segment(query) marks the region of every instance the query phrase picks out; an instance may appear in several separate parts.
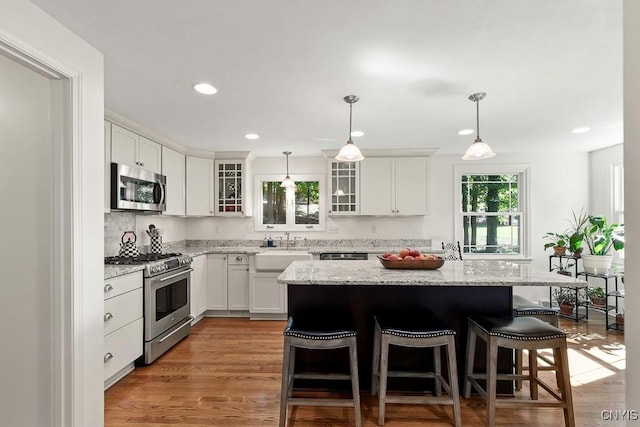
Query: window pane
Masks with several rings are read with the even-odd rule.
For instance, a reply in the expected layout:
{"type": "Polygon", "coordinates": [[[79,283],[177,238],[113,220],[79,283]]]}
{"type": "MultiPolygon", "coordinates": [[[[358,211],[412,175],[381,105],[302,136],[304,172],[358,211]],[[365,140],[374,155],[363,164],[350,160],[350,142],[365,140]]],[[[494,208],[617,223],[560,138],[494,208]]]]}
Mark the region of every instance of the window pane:
{"type": "Polygon", "coordinates": [[[461,208],[462,212],[519,212],[518,199],[518,175],[464,175],[462,178],[462,203],[461,208]]]}
{"type": "Polygon", "coordinates": [[[297,182],[295,192],[295,224],[319,224],[319,208],[320,204],[319,193],[319,181],[304,181],[302,182],[297,182]]]}
{"type": "Polygon", "coordinates": [[[489,253],[512,254],[520,253],[520,231],[521,215],[463,215],[464,235],[463,252],[468,253],[489,253]]]}
{"type": "Polygon", "coordinates": [[[262,205],[263,209],[262,216],[262,224],[286,224],[286,188],[281,187],[279,181],[271,182],[262,181],[262,205]]]}

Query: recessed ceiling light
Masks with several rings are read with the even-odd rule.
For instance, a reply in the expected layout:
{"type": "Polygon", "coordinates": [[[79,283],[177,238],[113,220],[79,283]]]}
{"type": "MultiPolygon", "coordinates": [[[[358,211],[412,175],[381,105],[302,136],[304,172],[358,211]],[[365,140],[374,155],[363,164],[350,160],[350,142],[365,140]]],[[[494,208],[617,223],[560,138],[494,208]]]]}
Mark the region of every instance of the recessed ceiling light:
{"type": "Polygon", "coordinates": [[[245,138],[251,140],[255,140],[260,138],[261,137],[257,134],[253,133],[248,133],[244,135],[245,138]]]}
{"type": "Polygon", "coordinates": [[[582,133],[587,132],[591,130],[591,128],[587,127],[579,127],[581,128],[576,128],[572,130],[571,129],[571,133],[582,133]]]}
{"type": "Polygon", "coordinates": [[[465,130],[460,130],[458,133],[458,135],[469,135],[474,133],[474,130],[472,129],[463,129],[465,130]]]}
{"type": "Polygon", "coordinates": [[[208,95],[212,95],[217,93],[217,89],[211,85],[207,83],[198,83],[193,86],[194,90],[195,90],[200,93],[208,95]]]}
{"type": "Polygon", "coordinates": [[[360,137],[364,135],[364,132],[362,131],[352,131],[351,134],[351,136],[356,137],[360,137]]]}

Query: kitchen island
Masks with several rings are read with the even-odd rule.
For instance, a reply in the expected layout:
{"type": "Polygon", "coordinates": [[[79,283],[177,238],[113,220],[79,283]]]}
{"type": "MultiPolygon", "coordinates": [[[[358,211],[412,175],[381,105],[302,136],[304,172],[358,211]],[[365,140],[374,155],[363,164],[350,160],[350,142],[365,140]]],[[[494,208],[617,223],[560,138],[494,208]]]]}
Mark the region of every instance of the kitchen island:
{"type": "MultiPolygon", "coordinates": [[[[512,316],[512,286],[587,286],[584,280],[536,269],[528,265],[501,261],[481,260],[447,261],[439,270],[409,270],[387,269],[376,259],[367,261],[293,261],[278,278],[278,282],[287,286],[287,303],[289,316],[306,315],[313,313],[323,316],[347,312],[354,320],[358,334],[358,358],[361,388],[368,389],[370,385],[373,325],[373,314],[380,312],[396,312],[421,310],[430,311],[449,327],[456,331],[456,345],[459,379],[462,385],[466,347],[467,317],[474,315],[501,317],[512,316]]],[[[340,365],[342,357],[326,357],[320,354],[300,351],[296,363],[302,369],[313,365],[315,370],[319,366],[333,369],[340,365]]],[[[431,352],[408,351],[395,358],[408,366],[429,362],[431,352]]],[[[499,357],[499,372],[512,372],[512,353],[502,348],[499,357]]],[[[479,341],[476,366],[483,366],[483,347],[479,341]]],[[[510,384],[504,383],[498,390],[502,393],[511,393],[510,384]]]]}

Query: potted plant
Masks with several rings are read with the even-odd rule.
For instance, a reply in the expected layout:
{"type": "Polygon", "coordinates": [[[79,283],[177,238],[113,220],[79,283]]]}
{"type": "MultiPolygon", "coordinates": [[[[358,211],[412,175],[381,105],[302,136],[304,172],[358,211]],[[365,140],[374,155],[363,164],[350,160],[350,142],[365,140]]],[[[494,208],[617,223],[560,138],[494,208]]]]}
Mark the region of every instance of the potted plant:
{"type": "Polygon", "coordinates": [[[589,217],[583,209],[581,209],[580,213],[576,215],[575,211],[572,211],[573,220],[569,220],[570,226],[569,230],[566,231],[569,238],[569,250],[574,257],[579,258],[583,250],[583,246],[585,228],[589,221],[589,217]]]}
{"type": "Polygon", "coordinates": [[[560,308],[560,314],[567,316],[569,316],[572,314],[575,304],[576,295],[574,289],[565,287],[554,290],[554,297],[558,304],[560,308]]]}
{"type": "Polygon", "coordinates": [[[568,276],[572,276],[571,270],[569,269],[575,265],[569,261],[568,261],[563,264],[562,259],[561,257],[558,264],[554,264],[554,268],[558,269],[557,270],[557,273],[560,274],[568,276]]]}
{"type": "Polygon", "coordinates": [[[613,260],[612,250],[616,251],[624,248],[624,232],[623,227],[617,224],[609,224],[604,216],[597,216],[589,215],[589,222],[584,229],[584,240],[585,241],[590,253],[582,255],[584,268],[587,273],[604,275],[607,274],[613,260]]]}
{"type": "Polygon", "coordinates": [[[593,306],[598,307],[606,307],[606,298],[604,290],[600,287],[590,287],[588,290],[588,295],[590,299],[593,306]]]}
{"type": "Polygon", "coordinates": [[[616,327],[619,328],[619,329],[624,327],[624,311],[623,311],[616,313],[616,327]]]}
{"type": "Polygon", "coordinates": [[[569,238],[567,234],[561,233],[548,232],[542,237],[551,241],[544,244],[544,248],[545,250],[553,246],[555,256],[565,256],[567,247],[569,244],[569,238]]]}

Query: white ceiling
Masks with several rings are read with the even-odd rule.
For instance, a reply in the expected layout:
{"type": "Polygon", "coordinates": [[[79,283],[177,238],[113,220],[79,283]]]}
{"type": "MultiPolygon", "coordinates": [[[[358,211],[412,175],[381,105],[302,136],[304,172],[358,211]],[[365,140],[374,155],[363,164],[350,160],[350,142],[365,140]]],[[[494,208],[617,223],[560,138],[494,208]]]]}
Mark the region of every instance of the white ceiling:
{"type": "Polygon", "coordinates": [[[466,98],[475,91],[488,93],[480,105],[481,137],[498,153],[548,150],[558,152],[591,150],[622,142],[622,0],[199,0],[33,0],[37,4],[105,55],[105,107],[186,146],[212,150],[250,150],[258,156],[277,156],[287,149],[295,155],[319,155],[321,149],[338,149],[348,138],[349,108],[342,97],[353,93],[361,98],[353,107],[353,130],[364,130],[365,136],[353,139],[360,148],[438,148],[438,153],[463,153],[475,135],[458,136],[458,130],[475,127],[475,105],[466,98]],[[196,94],[191,85],[205,80],[219,89],[215,96],[196,94]],[[248,141],[242,136],[250,131],[262,135],[258,141],[248,141]],[[592,131],[573,135],[572,129],[587,126],[592,131]]]}

